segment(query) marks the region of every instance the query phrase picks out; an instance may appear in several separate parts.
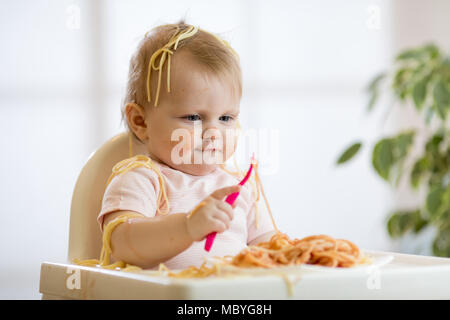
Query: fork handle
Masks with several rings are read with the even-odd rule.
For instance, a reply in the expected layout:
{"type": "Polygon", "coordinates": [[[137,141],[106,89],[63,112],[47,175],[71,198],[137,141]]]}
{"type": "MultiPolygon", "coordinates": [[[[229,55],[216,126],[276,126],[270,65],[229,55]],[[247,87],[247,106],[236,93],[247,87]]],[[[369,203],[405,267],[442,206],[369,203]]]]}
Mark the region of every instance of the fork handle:
{"type": "MultiPolygon", "coordinates": [[[[215,238],[217,234],[217,232],[213,232],[209,234],[208,234],[206,238],[205,245],[204,249],[209,252],[211,248],[215,238]]],[[[229,195],[228,196],[225,201],[231,205],[233,205],[235,201],[239,194],[239,192],[236,192],[229,195]]]]}

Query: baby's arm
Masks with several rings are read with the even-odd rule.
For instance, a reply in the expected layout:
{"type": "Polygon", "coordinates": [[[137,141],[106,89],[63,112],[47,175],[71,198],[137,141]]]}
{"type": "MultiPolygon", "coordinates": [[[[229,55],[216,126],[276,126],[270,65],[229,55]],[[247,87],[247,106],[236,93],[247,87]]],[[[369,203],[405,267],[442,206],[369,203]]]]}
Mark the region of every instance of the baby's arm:
{"type": "MultiPolygon", "coordinates": [[[[232,207],[223,201],[223,197],[240,190],[240,186],[232,186],[217,190],[204,200],[190,213],[178,213],[158,216],[150,218],[146,217],[129,219],[126,223],[119,224],[114,230],[111,237],[112,254],[115,259],[144,268],[151,268],[173,257],[187,249],[195,241],[199,241],[212,232],[223,232],[228,228],[233,216],[232,207]]],[[[104,225],[121,215],[131,211],[116,211],[107,215],[104,220],[104,225]]]]}
{"type": "MultiPolygon", "coordinates": [[[[139,266],[143,268],[150,268],[161,262],[165,261],[187,249],[193,242],[192,238],[187,231],[186,224],[186,214],[181,213],[169,215],[158,216],[151,218],[146,217],[129,219],[128,222],[118,225],[114,230],[111,237],[112,254],[115,259],[123,261],[130,264],[139,266]]],[[[105,217],[105,225],[118,216],[131,211],[117,211],[105,217]]]]}

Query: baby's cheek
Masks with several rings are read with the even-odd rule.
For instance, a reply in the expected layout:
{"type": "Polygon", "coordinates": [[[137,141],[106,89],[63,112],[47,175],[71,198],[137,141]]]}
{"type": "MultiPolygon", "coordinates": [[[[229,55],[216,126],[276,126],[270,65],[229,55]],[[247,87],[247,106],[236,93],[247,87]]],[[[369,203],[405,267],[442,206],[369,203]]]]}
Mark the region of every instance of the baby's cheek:
{"type": "Polygon", "coordinates": [[[184,129],[178,129],[172,136],[172,140],[170,144],[171,146],[171,150],[175,150],[179,156],[183,157],[188,156],[190,155],[193,148],[193,131],[191,130],[186,129],[182,128],[184,129]]]}
{"type": "MultiPolygon", "coordinates": [[[[188,135],[184,138],[186,138],[185,145],[185,149],[189,151],[189,152],[193,150],[195,147],[195,134],[194,130],[190,129],[191,130],[186,130],[188,131],[188,135]]],[[[200,141],[200,146],[201,144],[201,139],[200,141]]]]}
{"type": "Polygon", "coordinates": [[[192,148],[192,135],[184,135],[182,139],[183,147],[183,151],[185,152],[189,152],[192,148]]]}

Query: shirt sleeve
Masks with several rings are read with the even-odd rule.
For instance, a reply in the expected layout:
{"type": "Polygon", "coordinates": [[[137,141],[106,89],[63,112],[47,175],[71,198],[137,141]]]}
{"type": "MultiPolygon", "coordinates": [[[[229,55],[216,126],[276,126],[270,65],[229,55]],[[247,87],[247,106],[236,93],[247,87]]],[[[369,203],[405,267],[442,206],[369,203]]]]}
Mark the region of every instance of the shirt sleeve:
{"type": "Polygon", "coordinates": [[[271,231],[275,231],[270,215],[262,198],[258,201],[256,201],[252,192],[251,203],[252,203],[250,211],[247,217],[247,223],[248,233],[247,244],[248,244],[255,239],[260,236],[266,233],[271,231]],[[257,206],[258,210],[255,210],[257,206]]]}
{"type": "Polygon", "coordinates": [[[103,222],[105,215],[114,211],[121,210],[134,211],[149,217],[155,216],[156,212],[156,208],[157,196],[160,188],[157,174],[153,170],[143,167],[139,167],[114,177],[106,188],[102,202],[102,207],[97,220],[103,233],[103,222]]]}

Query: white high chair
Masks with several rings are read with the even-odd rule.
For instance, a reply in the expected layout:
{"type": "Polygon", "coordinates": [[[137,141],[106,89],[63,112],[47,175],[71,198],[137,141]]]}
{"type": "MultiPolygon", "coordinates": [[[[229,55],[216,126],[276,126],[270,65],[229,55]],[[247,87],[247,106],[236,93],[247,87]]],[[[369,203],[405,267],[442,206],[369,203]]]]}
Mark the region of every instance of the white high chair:
{"type": "Polygon", "coordinates": [[[97,222],[97,216],[101,209],[103,195],[106,187],[106,183],[111,173],[112,168],[116,163],[133,155],[146,153],[143,144],[137,142],[133,136],[130,140],[128,134],[124,132],[117,135],[112,138],[105,143],[89,157],[78,178],[75,186],[71,204],[68,256],[70,262],[75,258],[83,260],[88,259],[99,259],[102,243],[102,234],[97,222]]]}
{"type": "MultiPolygon", "coordinates": [[[[45,262],[41,264],[40,290],[43,299],[206,299],[378,299],[450,299],[450,259],[365,250],[377,259],[391,256],[395,259],[388,264],[381,266],[371,266],[357,270],[298,270],[288,276],[292,281],[301,274],[300,280],[294,285],[292,296],[287,289],[285,279],[281,278],[277,272],[264,274],[256,272],[253,276],[226,278],[184,279],[163,278],[153,271],[142,271],[138,273],[130,273],[75,265],[70,262],[64,263],[45,262]]],[[[76,182],[72,199],[71,209],[68,258],[71,262],[73,258],[84,259],[99,259],[102,242],[100,229],[97,223],[97,216],[101,208],[102,199],[108,178],[114,165],[118,162],[130,157],[129,134],[121,133],[109,140],[89,157],[76,182]]],[[[132,139],[132,155],[146,154],[144,146],[132,139]]]]}

